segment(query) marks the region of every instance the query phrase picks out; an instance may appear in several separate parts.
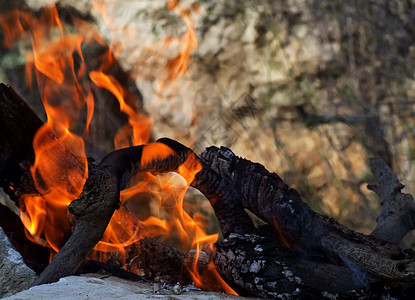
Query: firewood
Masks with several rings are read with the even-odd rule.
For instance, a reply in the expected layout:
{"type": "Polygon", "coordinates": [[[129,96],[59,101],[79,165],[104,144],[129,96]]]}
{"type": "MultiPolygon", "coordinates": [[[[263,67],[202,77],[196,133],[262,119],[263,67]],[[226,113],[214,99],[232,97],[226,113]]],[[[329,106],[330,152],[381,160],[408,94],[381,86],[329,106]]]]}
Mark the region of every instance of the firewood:
{"type": "MultiPolygon", "coordinates": [[[[231,153],[229,149],[221,149],[226,153],[224,157],[214,156],[223,160],[207,159],[206,153],[218,153],[219,149],[209,148],[203,156],[205,165],[191,184],[196,187],[209,186],[209,182],[202,182],[214,178],[217,183],[218,174],[208,168],[208,161],[226,179],[228,174],[230,164],[234,169],[229,173],[239,177],[247,165],[249,172],[239,179],[243,185],[243,178],[250,178],[247,174],[251,174],[255,178],[260,178],[259,174],[265,177],[264,181],[271,180],[275,183],[266,183],[271,189],[274,184],[281,189],[279,199],[293,205],[289,200],[298,204],[295,208],[299,213],[294,216],[292,208],[287,212],[287,216],[281,216],[281,211],[286,205],[282,205],[278,212],[283,222],[276,220],[272,210],[270,213],[265,192],[255,199],[263,199],[265,207],[257,207],[251,203],[252,199],[246,198],[253,195],[249,189],[241,192],[244,205],[274,226],[275,232],[283,235],[280,239],[284,240],[290,246],[316,256],[318,250],[332,261],[333,266],[336,258],[352,269],[343,269],[339,272],[349,278],[348,282],[353,282],[353,268],[366,271],[382,279],[386,279],[390,282],[406,279],[410,282],[409,273],[402,275],[393,269],[396,265],[389,263],[404,264],[411,264],[413,260],[402,260],[392,261],[391,255],[404,255],[397,246],[390,244],[353,232],[330,219],[315,213],[302,201],[294,190],[289,189],[276,174],[270,175],[263,166],[238,158],[231,153]],[[378,260],[390,264],[376,269],[373,265],[369,255],[375,256],[378,260]],[[304,225],[301,221],[311,222],[304,225]],[[313,229],[320,229],[314,234],[313,229]],[[364,261],[356,261],[363,257],[364,261]],[[310,245],[306,244],[308,237],[310,245]],[[351,249],[358,249],[354,253],[351,249]],[[272,218],[267,217],[267,212],[272,218]],[[230,161],[229,165],[225,164],[230,161]]],[[[118,196],[115,191],[123,187],[134,173],[140,170],[160,172],[174,171],[190,157],[196,157],[191,150],[172,140],[166,139],[160,139],[158,145],[166,145],[172,150],[171,154],[164,157],[155,153],[149,161],[146,157],[142,163],[142,153],[146,146],[132,147],[112,152],[101,162],[97,169],[89,178],[79,199],[74,201],[70,206],[70,211],[75,214],[78,228],[84,227],[79,232],[90,232],[88,240],[92,240],[85,249],[83,258],[78,253],[76,265],[71,261],[72,270],[67,269],[65,275],[69,275],[76,270],[85,257],[102,235],[109,220],[118,203],[118,196]],[[82,221],[85,215],[92,215],[91,221],[95,224],[98,214],[102,221],[104,215],[100,212],[95,216],[98,207],[102,210],[104,206],[110,208],[105,215],[106,224],[97,226],[87,225],[82,221]],[[93,227],[102,229],[91,239],[91,231],[93,227]],[[104,181],[105,189],[99,186],[104,181]],[[108,181],[105,177],[112,178],[112,182],[108,181]],[[110,186],[114,187],[109,190],[104,190],[110,186]],[[112,199],[106,204],[106,199],[112,199]],[[117,196],[109,197],[113,194],[117,196]]],[[[66,252],[68,257],[73,257],[72,251],[81,252],[69,242],[77,240],[76,244],[85,244],[85,237],[81,233],[78,238],[75,231],[70,240],[52,262],[48,268],[62,270],[59,261],[63,262],[67,265],[68,260],[63,257],[66,252]]],[[[269,282],[270,288],[258,288],[264,286],[264,282],[258,282],[258,277],[254,273],[247,282],[252,284],[238,286],[256,295],[269,296],[276,292],[272,283],[280,280],[269,282]]],[[[47,268],[38,283],[42,283],[56,280],[63,274],[57,271],[49,272],[47,268]]],[[[233,199],[242,199],[232,187],[233,184],[238,190],[241,186],[231,178],[226,186],[232,190],[233,199]]],[[[217,210],[220,206],[221,197],[217,196],[213,200],[217,210]]],[[[215,188],[205,188],[205,194],[215,195],[215,188]]],[[[228,269],[219,263],[219,267],[226,276],[228,269]]],[[[320,286],[313,286],[317,294],[323,292],[320,286]]],[[[229,221],[233,222],[236,218],[229,213],[229,221]]],[[[261,184],[256,183],[250,187],[261,188],[261,184]]],[[[238,285],[235,277],[228,278],[238,285]]],[[[317,277],[318,272],[309,270],[317,277]]],[[[220,262],[220,253],[215,261],[220,262]]],[[[340,293],[338,289],[332,292],[340,293]]],[[[223,186],[214,184],[213,187],[223,186]]],[[[216,195],[222,193],[217,190],[216,195]]],[[[222,244],[218,243],[218,249],[222,244]]],[[[248,232],[253,229],[249,227],[248,232]]]]}
{"type": "MultiPolygon", "coordinates": [[[[225,239],[217,243],[215,250],[206,254],[213,259],[219,272],[230,285],[242,293],[266,297],[294,296],[299,298],[310,295],[316,298],[336,294],[340,297],[363,296],[379,296],[378,292],[385,284],[400,292],[414,286],[414,255],[387,241],[397,242],[403,234],[413,227],[405,225],[403,230],[399,222],[411,216],[411,208],[397,218],[385,220],[383,227],[370,237],[350,230],[327,217],[313,212],[296,191],[288,187],[278,175],[268,172],[263,166],[238,157],[226,148],[209,147],[199,158],[188,148],[173,140],[161,139],[155,145],[165,150],[158,153],[154,145],[127,148],[110,153],[95,167],[90,169],[88,179],[79,198],[71,203],[69,210],[75,217],[75,229],[68,241],[41,275],[36,284],[55,281],[61,277],[75,273],[96,243],[100,240],[113,213],[119,204],[119,194],[133,175],[142,171],[163,172],[176,171],[185,163],[190,170],[200,164],[202,168],[196,175],[191,185],[203,192],[211,203],[218,218],[225,239]],[[266,222],[268,227],[256,229],[244,209],[248,209],[266,222]],[[386,233],[399,228],[399,236],[393,240],[386,233]],[[143,151],[152,153],[143,155],[143,151]]],[[[2,185],[17,202],[18,196],[27,191],[35,189],[28,168],[33,161],[33,152],[31,141],[36,131],[42,124],[40,120],[27,123],[34,114],[26,104],[17,105],[9,99],[21,98],[5,85],[0,85],[1,106],[5,112],[0,117],[9,125],[3,126],[0,132],[0,147],[2,158],[0,172],[2,185]],[[17,167],[17,175],[10,176],[5,170],[17,167]],[[7,140],[21,133],[23,139],[7,140]]],[[[182,270],[192,264],[192,255],[167,246],[150,237],[133,246],[147,255],[133,255],[137,249],[131,251],[137,268],[147,269],[147,275],[165,280],[175,280],[183,274],[182,270]],[[157,264],[170,264],[178,271],[173,277],[163,272],[163,268],[169,272],[165,265],[157,268],[157,264]],[[169,253],[169,259],[164,261],[162,253],[169,253]]],[[[373,171],[379,182],[379,188],[373,188],[384,200],[402,187],[396,181],[382,179],[383,172],[373,171]],[[381,190],[388,181],[397,183],[390,189],[381,190]]],[[[202,270],[208,267],[204,262],[197,267],[202,270]]],[[[383,206],[386,212],[395,211],[383,206]]],[[[189,280],[184,276],[183,281],[189,280]]]]}
{"type": "Polygon", "coordinates": [[[52,261],[39,277],[35,284],[51,283],[62,277],[74,274],[91,251],[103,236],[106,228],[115,210],[120,205],[120,192],[126,185],[132,176],[139,171],[151,171],[160,172],[177,171],[178,167],[187,161],[187,154],[184,150],[177,154],[163,143],[159,142],[156,149],[155,144],[126,148],[115,151],[105,156],[96,168],[90,172],[80,196],[69,205],[69,212],[75,216],[75,229],[72,235],[52,261]],[[147,152],[157,151],[161,149],[160,154],[147,152]],[[170,151],[172,154],[164,155],[170,151]]]}
{"type": "Polygon", "coordinates": [[[370,167],[378,182],[378,185],[370,184],[369,183],[368,188],[378,194],[382,200],[382,211],[377,221],[377,226],[371,235],[377,238],[396,244],[398,244],[406,234],[415,228],[415,203],[412,195],[400,193],[404,186],[400,182],[389,166],[381,159],[372,158],[370,161],[370,167]]]}
{"type": "MultiPolygon", "coordinates": [[[[353,270],[345,266],[335,265],[312,257],[306,258],[297,252],[287,248],[281,244],[275,243],[275,239],[267,233],[262,232],[261,234],[232,234],[226,239],[217,243],[214,258],[215,265],[218,271],[227,282],[231,282],[237,291],[266,298],[280,298],[284,295],[286,299],[300,298],[309,299],[320,299],[324,296],[337,295],[337,299],[367,297],[377,298],[381,295],[383,286],[381,281],[375,277],[360,271],[357,269],[353,270]]],[[[273,229],[265,229],[270,233],[273,229]]]]}
{"type": "Polygon", "coordinates": [[[0,225],[8,237],[10,242],[13,246],[21,255],[26,265],[39,274],[45,269],[49,262],[50,253],[49,248],[43,247],[33,242],[26,237],[24,227],[18,215],[17,215],[7,207],[0,204],[0,225]]]}
{"type": "Polygon", "coordinates": [[[297,191],[288,187],[277,174],[269,172],[261,165],[236,156],[230,149],[224,148],[210,147],[201,154],[201,158],[223,177],[229,180],[240,192],[243,197],[243,205],[274,228],[276,234],[291,247],[310,253],[324,253],[326,257],[330,257],[334,260],[340,260],[346,265],[350,265],[356,268],[360,268],[391,283],[402,281],[415,282],[415,258],[411,255],[404,253],[397,245],[355,232],[345,227],[328,217],[315,213],[301,198],[297,191]]]}
{"type": "Polygon", "coordinates": [[[34,193],[36,189],[32,180],[29,169],[35,160],[32,142],[36,132],[44,124],[26,103],[10,86],[0,83],[0,118],[1,122],[0,131],[0,176],[1,180],[0,183],[3,189],[18,206],[18,198],[22,195],[28,193],[34,193]]]}

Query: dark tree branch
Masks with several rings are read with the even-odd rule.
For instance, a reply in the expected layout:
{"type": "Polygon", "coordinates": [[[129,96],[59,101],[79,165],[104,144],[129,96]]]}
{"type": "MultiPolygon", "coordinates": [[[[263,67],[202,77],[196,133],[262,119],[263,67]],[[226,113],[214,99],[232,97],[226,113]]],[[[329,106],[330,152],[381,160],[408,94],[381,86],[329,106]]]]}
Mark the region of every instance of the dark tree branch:
{"type": "Polygon", "coordinates": [[[399,243],[406,234],[415,228],[415,203],[412,195],[402,193],[401,191],[404,186],[400,182],[389,166],[381,159],[373,158],[369,160],[370,167],[378,182],[378,185],[370,184],[367,188],[377,193],[382,200],[382,211],[377,221],[377,226],[371,235],[375,237],[395,244],[399,243]]]}
{"type": "Polygon", "coordinates": [[[57,281],[62,277],[74,274],[88,255],[93,247],[99,242],[119,202],[119,181],[114,176],[96,171],[91,174],[85,184],[82,194],[70,208],[70,212],[75,215],[75,229],[70,238],[39,277],[35,283],[35,285],[57,281]]]}

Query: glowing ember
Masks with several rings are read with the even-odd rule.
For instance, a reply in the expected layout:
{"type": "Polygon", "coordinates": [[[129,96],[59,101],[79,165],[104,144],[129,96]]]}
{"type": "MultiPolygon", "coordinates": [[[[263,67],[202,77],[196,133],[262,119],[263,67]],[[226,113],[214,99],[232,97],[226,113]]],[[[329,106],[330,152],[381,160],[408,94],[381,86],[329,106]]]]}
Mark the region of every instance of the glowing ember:
{"type": "MultiPolygon", "coordinates": [[[[60,249],[70,234],[70,223],[67,217],[67,208],[70,202],[78,197],[86,180],[88,168],[84,142],[88,142],[88,133],[94,117],[95,106],[93,90],[99,88],[109,91],[118,101],[120,109],[128,118],[128,123],[119,129],[114,138],[114,148],[119,148],[147,143],[150,138],[152,121],[141,112],[136,105],[137,101],[109,71],[114,61],[114,53],[108,50],[98,59],[102,64],[92,69],[86,68],[82,45],[95,43],[105,45],[94,26],[81,20],[73,19],[71,29],[60,21],[56,7],[43,9],[42,14],[32,14],[15,10],[8,14],[0,17],[0,25],[3,29],[5,47],[13,47],[15,42],[23,43],[29,39],[31,49],[26,51],[26,81],[29,87],[33,86],[34,73],[47,117],[47,122],[36,134],[33,143],[36,158],[31,170],[39,194],[22,196],[21,201],[21,219],[25,226],[27,236],[34,241],[50,248],[52,257],[60,249]]],[[[123,256],[126,247],[147,236],[160,236],[162,240],[179,240],[179,248],[186,250],[195,249],[195,265],[190,271],[197,286],[206,288],[219,283],[227,293],[236,293],[227,286],[217,273],[212,262],[206,274],[200,275],[195,267],[200,249],[213,246],[219,234],[206,235],[206,218],[196,212],[192,217],[183,208],[183,200],[188,187],[202,167],[193,156],[174,173],[156,175],[149,173],[140,173],[130,182],[130,186],[121,193],[121,208],[115,212],[102,240],[98,243],[92,256],[104,258],[106,252],[119,252],[123,256]],[[145,201],[148,205],[149,214],[140,220],[133,208],[142,206],[145,201]]],[[[181,40],[183,45],[179,55],[167,63],[169,81],[176,79],[185,73],[192,52],[198,45],[188,10],[181,10],[177,1],[167,1],[168,8],[180,15],[187,26],[188,30],[181,40]]],[[[167,157],[171,152],[170,148],[161,143],[153,143],[144,148],[142,159],[143,165],[154,156],[167,157]]],[[[105,19],[105,7],[100,7],[101,11],[105,19]]],[[[193,10],[198,11],[199,7],[194,5],[193,10]]]]}

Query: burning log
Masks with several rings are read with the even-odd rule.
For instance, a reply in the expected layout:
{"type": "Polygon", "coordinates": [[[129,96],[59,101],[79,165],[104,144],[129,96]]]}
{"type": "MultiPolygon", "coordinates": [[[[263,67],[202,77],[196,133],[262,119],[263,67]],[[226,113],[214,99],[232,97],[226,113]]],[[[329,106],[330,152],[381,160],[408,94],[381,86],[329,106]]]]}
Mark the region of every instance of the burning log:
{"type": "MultiPolygon", "coordinates": [[[[35,158],[32,143],[36,131],[44,124],[36,115],[26,103],[12,88],[0,83],[0,118],[2,125],[0,128],[0,180],[1,186],[13,202],[18,206],[20,196],[27,193],[34,193],[36,191],[30,171],[30,167],[33,163],[35,158]]],[[[11,243],[22,255],[26,264],[35,271],[40,274],[49,262],[49,249],[43,247],[35,243],[27,238],[24,231],[24,227],[19,217],[13,213],[10,209],[0,204],[0,225],[8,236],[11,243]]]]}
{"type": "Polygon", "coordinates": [[[26,179],[25,176],[30,176],[29,168],[33,163],[35,158],[32,143],[36,131],[44,124],[12,88],[0,83],[0,119],[2,123],[0,130],[0,169],[1,187],[18,206],[18,196],[28,193],[32,193],[36,191],[33,182],[30,178],[26,179]]]}
{"type": "Polygon", "coordinates": [[[159,143],[159,145],[151,144],[147,146],[138,146],[115,151],[107,155],[95,169],[91,171],[81,194],[78,199],[73,201],[69,207],[69,212],[75,216],[75,230],[64,246],[41,275],[35,284],[40,284],[53,282],[62,277],[74,274],[81,264],[86,258],[92,249],[99,241],[102,237],[115,210],[119,206],[120,192],[127,184],[130,179],[138,170],[143,171],[159,171],[157,172],[177,171],[178,167],[186,161],[187,156],[173,156],[171,150],[167,146],[163,147],[164,144],[159,143]],[[164,164],[160,168],[159,164],[162,158],[166,159],[164,164]],[[158,155],[154,155],[151,151],[160,151],[158,155]],[[153,154],[156,159],[152,159],[153,154]]]}
{"type": "MultiPolygon", "coordinates": [[[[386,284],[393,286],[400,282],[396,289],[413,288],[414,276],[414,256],[408,252],[404,252],[394,244],[378,240],[387,230],[378,230],[377,238],[356,233],[328,218],[312,211],[301,199],[297,192],[286,185],[278,175],[269,172],[262,166],[235,156],[229,149],[210,147],[199,158],[188,148],[170,139],[162,139],[153,144],[122,149],[110,153],[94,168],[90,170],[88,179],[79,198],[70,205],[69,210],[75,217],[75,230],[68,241],[41,275],[36,284],[54,281],[63,276],[75,273],[90,251],[101,238],[108,223],[119,204],[119,193],[136,172],[151,171],[158,173],[175,171],[182,175],[194,187],[202,191],[211,202],[220,223],[225,239],[216,244],[216,249],[207,253],[213,260],[218,271],[231,286],[243,293],[265,297],[310,295],[317,297],[325,293],[336,294],[346,297],[354,295],[375,295],[386,284]],[[256,229],[243,208],[248,209],[268,223],[268,227],[256,229]]],[[[146,238],[136,244],[147,253],[136,258],[138,267],[148,264],[164,264],[157,270],[148,268],[148,273],[160,278],[172,268],[176,270],[175,279],[183,274],[182,270],[194,263],[191,255],[165,245],[154,239],[146,238]],[[166,268],[167,262],[162,259],[165,253],[171,253],[169,261],[173,267],[166,268]],[[154,253],[155,259],[148,259],[154,253]]],[[[22,154],[13,162],[17,166],[23,161],[32,161],[31,137],[29,133],[14,146],[2,141],[2,153],[13,153],[8,147],[22,147],[22,154]]],[[[2,186],[14,193],[18,190],[20,181],[13,182],[2,172],[2,186]]],[[[9,131],[21,131],[18,126],[27,126],[26,117],[19,117],[20,122],[6,128],[0,137],[10,136],[9,131]]],[[[391,193],[381,192],[381,186],[388,182],[381,178],[385,171],[374,171],[380,185],[376,190],[385,197],[391,193]]],[[[19,98],[5,86],[0,84],[1,95],[5,98],[19,98]]],[[[383,228],[397,228],[400,218],[385,221],[383,228]]],[[[10,105],[8,110],[14,112],[13,101],[1,101],[4,106],[10,105]]],[[[198,265],[201,270],[210,268],[205,260],[198,265]]],[[[11,156],[5,156],[1,167],[8,165],[11,156]]],[[[396,193],[400,184],[396,183],[388,192],[396,193]]],[[[30,114],[30,109],[20,109],[15,113],[30,114]]],[[[400,236],[412,227],[400,228],[400,236]]],[[[5,113],[2,117],[5,121],[9,116],[5,113]]],[[[26,181],[34,180],[27,176],[26,181]]],[[[21,183],[25,187],[31,184],[21,183]]],[[[408,215],[402,214],[401,219],[408,215]]]]}
{"type": "MultiPolygon", "coordinates": [[[[238,158],[228,149],[210,147],[202,156],[205,165],[191,182],[193,186],[198,187],[210,198],[222,224],[227,219],[231,224],[237,220],[236,216],[240,216],[240,208],[234,217],[231,213],[221,217],[224,205],[230,199],[247,207],[274,226],[275,233],[287,246],[305,251],[309,255],[317,255],[318,251],[325,254],[326,263],[321,263],[318,267],[309,261],[302,261],[299,266],[291,262],[287,270],[280,267],[287,264],[287,257],[280,258],[283,263],[278,262],[276,250],[289,256],[294,253],[286,248],[276,247],[275,242],[266,259],[241,258],[241,255],[229,254],[229,240],[217,244],[219,251],[213,255],[221,273],[235,285],[253,294],[268,297],[277,296],[276,290],[280,293],[289,291],[291,295],[295,295],[297,287],[308,274],[313,274],[314,282],[326,282],[327,272],[340,275],[352,283],[356,271],[327,264],[328,261],[341,260],[345,264],[376,276],[366,275],[366,284],[380,284],[376,277],[391,283],[403,280],[412,281],[414,274],[411,270],[415,260],[406,255],[396,246],[351,231],[327,217],[316,214],[300,199],[296,191],[288,188],[276,174],[268,173],[263,166],[238,158]],[[288,278],[284,288],[277,288],[277,283],[284,282],[280,274],[295,274],[295,280],[288,278]],[[231,180],[227,185],[230,193],[223,193],[215,188],[223,186],[227,179],[231,180]],[[250,275],[242,281],[239,274],[248,273],[242,270],[248,263],[250,275]],[[267,194],[258,190],[266,187],[277,192],[267,194]],[[258,277],[256,273],[266,266],[265,276],[258,277]],[[386,264],[377,268],[372,257],[386,264]],[[233,188],[232,184],[241,191],[242,196],[233,188]],[[239,263],[228,263],[231,257],[239,263]],[[252,198],[259,193],[260,197],[255,197],[257,202],[253,202],[252,198]],[[250,189],[254,187],[258,189],[254,194],[250,189]],[[307,244],[307,240],[315,241],[312,245],[307,244]],[[269,211],[271,204],[277,209],[269,211]],[[270,199],[269,195],[278,198],[278,203],[274,198],[270,199]],[[210,164],[220,176],[207,165],[210,164]],[[311,223],[314,230],[307,229],[311,223]],[[256,178],[255,184],[248,181],[256,178]],[[262,206],[258,205],[258,199],[262,201],[262,206]],[[240,264],[244,259],[248,261],[244,264],[240,264]],[[293,265],[296,273],[291,272],[293,265]],[[295,209],[301,213],[294,214],[295,209]],[[266,182],[263,186],[259,182],[266,182]]],[[[113,213],[118,202],[118,196],[108,197],[108,191],[100,192],[100,181],[107,185],[123,187],[132,175],[138,170],[151,170],[157,172],[175,171],[180,173],[179,167],[187,163],[187,169],[194,169],[197,164],[196,156],[191,150],[172,140],[162,139],[154,144],[123,149],[111,153],[98,165],[99,180],[94,180],[95,174],[90,176],[79,199],[71,204],[70,211],[78,217],[96,205],[96,199],[102,208],[102,199],[112,199],[111,205],[107,205],[113,213]],[[103,176],[111,176],[116,179],[109,183],[107,179],[103,180],[103,176]],[[151,160],[144,153],[151,149],[151,160]],[[94,191],[100,194],[89,195],[94,191]],[[73,209],[79,205],[80,209],[73,209]]],[[[58,254],[54,260],[41,276],[38,283],[48,282],[62,276],[57,270],[63,270],[58,262],[69,262],[58,254]]],[[[352,291],[362,290],[367,294],[364,284],[354,284],[350,286],[343,284],[341,288],[324,285],[325,291],[346,295],[352,291]]],[[[84,253],[85,257],[102,235],[106,226],[100,224],[101,229],[94,239],[89,237],[90,242],[89,247],[84,253]]],[[[309,286],[309,280],[305,286],[308,294],[312,293],[316,295],[322,292],[321,285],[309,286]]],[[[78,248],[68,242],[60,253],[70,253],[78,248]]],[[[79,256],[78,261],[66,275],[76,270],[83,259],[79,256]]],[[[260,243],[253,248],[260,252],[264,251],[260,243]]],[[[225,235],[235,240],[235,235],[231,236],[226,226],[225,235]]],[[[84,243],[85,236],[81,235],[77,243],[84,243]]],[[[249,232],[253,232],[252,223],[246,227],[249,232]]],[[[108,213],[106,219],[106,225],[112,214],[108,213]]],[[[92,227],[85,227],[82,231],[89,231],[92,227]]],[[[111,189],[110,195],[118,195],[111,189]]],[[[273,239],[267,237],[266,243],[273,239]]],[[[252,240],[258,240],[254,234],[252,240]]],[[[69,258],[76,255],[67,254],[69,258]]],[[[96,222],[96,216],[91,219],[96,222]]],[[[76,239],[75,233],[71,236],[76,239]]],[[[242,220],[248,220],[247,216],[242,220]]]]}

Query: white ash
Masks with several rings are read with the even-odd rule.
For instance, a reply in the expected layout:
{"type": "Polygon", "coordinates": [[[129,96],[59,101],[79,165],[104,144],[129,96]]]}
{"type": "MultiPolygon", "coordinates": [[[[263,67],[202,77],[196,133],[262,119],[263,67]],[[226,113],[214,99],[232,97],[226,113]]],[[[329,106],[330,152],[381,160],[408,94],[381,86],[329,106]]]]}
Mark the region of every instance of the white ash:
{"type": "Polygon", "coordinates": [[[293,272],[286,267],[283,268],[286,270],[282,271],[282,272],[289,281],[294,282],[298,284],[301,284],[302,282],[301,278],[297,277],[299,276],[294,276],[293,272]]]}
{"type": "Polygon", "coordinates": [[[174,294],[178,295],[182,293],[182,289],[180,283],[177,283],[177,284],[173,286],[172,290],[174,294]]]}
{"type": "Polygon", "coordinates": [[[325,298],[332,300],[336,300],[338,297],[338,296],[325,291],[323,293],[322,291],[322,296],[325,298]]]}
{"type": "Polygon", "coordinates": [[[249,271],[252,273],[258,273],[261,269],[263,266],[265,262],[264,260],[260,260],[256,261],[252,262],[252,263],[249,268],[249,271]]]}
{"type": "Polygon", "coordinates": [[[259,245],[256,245],[254,249],[254,251],[258,254],[262,253],[263,252],[263,248],[259,245]]]}

